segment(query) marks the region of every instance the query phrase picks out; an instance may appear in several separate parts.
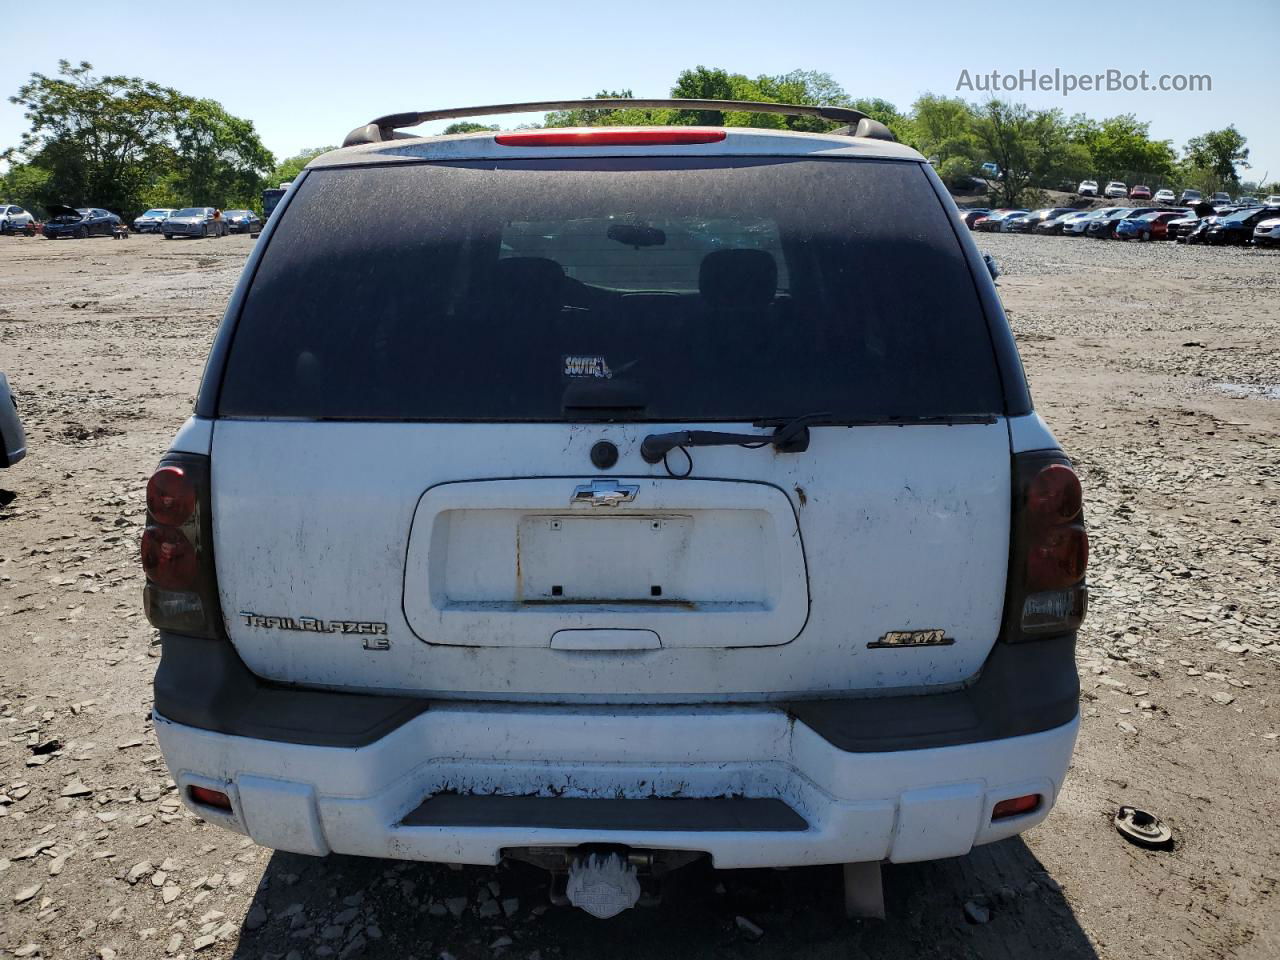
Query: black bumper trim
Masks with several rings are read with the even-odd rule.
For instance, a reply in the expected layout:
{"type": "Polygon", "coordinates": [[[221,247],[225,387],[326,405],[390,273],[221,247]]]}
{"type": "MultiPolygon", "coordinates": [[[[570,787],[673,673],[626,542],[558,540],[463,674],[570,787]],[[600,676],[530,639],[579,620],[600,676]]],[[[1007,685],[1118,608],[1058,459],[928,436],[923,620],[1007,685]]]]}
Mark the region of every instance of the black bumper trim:
{"type": "Polygon", "coordinates": [[[977,679],[964,689],[944,693],[870,698],[796,701],[786,704],[789,714],[843,752],[864,753],[938,748],[1010,738],[1042,732],[1071,722],[1078,712],[1079,680],[1074,656],[1075,634],[1011,644],[996,643],[977,679]]]}
{"type": "Polygon", "coordinates": [[[229,641],[189,637],[161,632],[162,658],[154,680],[154,701],[156,712],[169,721],[224,734],[293,744],[355,748],[374,742],[426,710],[429,702],[414,698],[345,693],[289,687],[265,682],[248,669],[229,641]]]}
{"type": "Polygon", "coordinates": [[[646,798],[632,799],[441,794],[429,797],[400,823],[406,827],[484,828],[517,824],[524,828],[537,828],[606,831],[773,832],[801,832],[808,829],[807,821],[783,801],[775,798],[646,798]]]}
{"type": "MultiPolygon", "coordinates": [[[[798,700],[776,705],[838,749],[852,754],[936,748],[1003,739],[1046,731],[1073,721],[1078,711],[1079,684],[1074,655],[1074,634],[1016,644],[997,643],[976,680],[963,689],[942,693],[884,697],[798,700]]],[[[347,693],[293,687],[263,681],[249,670],[228,640],[200,639],[162,632],[163,655],[153,683],[157,714],[173,722],[228,735],[305,745],[354,748],[372,743],[430,708],[430,701],[420,698],[347,693]]]]}

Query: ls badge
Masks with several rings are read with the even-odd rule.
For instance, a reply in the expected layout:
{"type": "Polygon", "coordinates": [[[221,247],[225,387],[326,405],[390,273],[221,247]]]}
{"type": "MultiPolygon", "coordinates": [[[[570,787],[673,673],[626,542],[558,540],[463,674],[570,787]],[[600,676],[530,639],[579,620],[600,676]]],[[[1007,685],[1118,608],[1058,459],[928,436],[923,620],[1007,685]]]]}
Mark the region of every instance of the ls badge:
{"type": "Polygon", "coordinates": [[[916,647],[941,646],[954,644],[954,638],[946,637],[944,628],[911,631],[890,631],[877,640],[867,644],[868,648],[893,648],[916,647]]]}

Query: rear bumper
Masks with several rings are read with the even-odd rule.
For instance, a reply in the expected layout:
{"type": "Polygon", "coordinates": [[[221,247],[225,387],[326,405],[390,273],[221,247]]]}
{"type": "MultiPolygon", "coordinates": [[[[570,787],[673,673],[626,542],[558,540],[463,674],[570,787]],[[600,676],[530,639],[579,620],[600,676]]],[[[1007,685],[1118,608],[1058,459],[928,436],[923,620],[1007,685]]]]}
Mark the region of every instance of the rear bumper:
{"type": "Polygon", "coordinates": [[[722,868],[876,861],[906,862],[962,855],[973,847],[1018,833],[1045,819],[1062,786],[1079,725],[1072,637],[1017,648],[1014,661],[993,655],[979,680],[964,690],[924,696],[740,706],[585,707],[411,700],[270,687],[252,678],[224,643],[165,637],[165,657],[157,676],[155,729],[171,772],[187,802],[191,785],[223,790],[232,800],[231,814],[193,804],[201,817],[246,834],[264,846],[314,855],[333,853],[483,865],[497,862],[505,849],[607,843],[639,848],[704,851],[722,868]],[[992,807],[1001,800],[1033,793],[1044,798],[1036,811],[992,823],[992,807]],[[1033,648],[1057,679],[1043,684],[1026,671],[1033,648]],[[1033,689],[1042,705],[1033,724],[1019,698],[1033,689]]]}
{"type": "Polygon", "coordinates": [[[1043,820],[1062,788],[1079,720],[1030,736],[931,749],[857,754],[844,752],[777,708],[663,709],[614,713],[585,709],[446,704],[421,714],[361,749],[317,747],[232,737],[174,723],[157,714],[155,725],[163,753],[185,799],[192,785],[223,790],[233,800],[231,814],[193,805],[203,818],[246,834],[264,846],[316,856],[331,852],[374,857],[477,864],[496,864],[505,849],[608,843],[640,848],[707,852],[719,869],[886,860],[907,862],[963,855],[973,847],[1018,833],[1043,820]],[[637,815],[671,797],[769,800],[794,812],[791,819],[754,816],[742,803],[744,816],[637,815]],[[1032,793],[1044,798],[1035,812],[992,823],[992,808],[1001,800],[1032,793]],[[424,799],[472,795],[473,804],[436,813],[424,799]]]}

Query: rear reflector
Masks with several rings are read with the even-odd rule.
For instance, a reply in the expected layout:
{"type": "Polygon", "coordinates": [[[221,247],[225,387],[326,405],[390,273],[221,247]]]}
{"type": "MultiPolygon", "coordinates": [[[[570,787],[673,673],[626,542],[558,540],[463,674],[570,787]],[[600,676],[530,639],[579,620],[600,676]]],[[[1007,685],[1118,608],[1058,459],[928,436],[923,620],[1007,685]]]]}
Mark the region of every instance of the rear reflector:
{"type": "Polygon", "coordinates": [[[578,131],[532,130],[495,134],[496,144],[507,146],[555,147],[574,146],[633,146],[699,144],[718,142],[725,140],[726,134],[723,130],[669,128],[619,129],[604,128],[578,131]]]}
{"type": "Polygon", "coordinates": [[[232,805],[227,793],[199,786],[190,786],[188,791],[190,799],[195,803],[231,812],[232,805]]]}
{"type": "Polygon", "coordinates": [[[1018,816],[1034,811],[1040,806],[1040,794],[1030,794],[1004,800],[994,806],[992,816],[992,821],[1018,816]]]}

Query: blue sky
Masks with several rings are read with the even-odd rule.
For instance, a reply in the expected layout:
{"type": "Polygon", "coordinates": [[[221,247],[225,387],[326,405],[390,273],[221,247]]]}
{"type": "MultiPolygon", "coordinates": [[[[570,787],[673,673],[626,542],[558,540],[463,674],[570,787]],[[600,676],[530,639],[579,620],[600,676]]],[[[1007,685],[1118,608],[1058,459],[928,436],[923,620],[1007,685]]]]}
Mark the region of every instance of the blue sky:
{"type": "MultiPolygon", "coordinates": [[[[32,71],[53,73],[59,58],[90,61],[97,71],[141,76],[216,101],[254,122],[265,144],[279,157],[340,140],[349,129],[382,113],[447,106],[582,96],[603,89],[631,88],[637,96],[666,96],[679,70],[702,63],[752,75],[803,68],[829,72],[854,96],[879,96],[905,109],[923,91],[953,95],[960,75],[1038,69],[1090,74],[1107,70],[1212,76],[1210,92],[1021,92],[1002,95],[1040,107],[1053,106],[1098,117],[1131,112],[1151,122],[1152,134],[1181,146],[1191,136],[1233,122],[1249,140],[1252,167],[1245,176],[1280,179],[1280,122],[1276,105],[1280,1],[1228,0],[1215,4],[1174,0],[1132,8],[1112,3],[859,2],[855,0],[733,3],[651,0],[626,10],[601,2],[345,0],[282,4],[228,0],[202,4],[146,2],[64,2],[57,5],[6,3],[6,54],[0,66],[0,94],[11,95],[32,71]]],[[[16,144],[26,125],[19,109],[4,101],[0,106],[0,148],[16,144]]]]}

